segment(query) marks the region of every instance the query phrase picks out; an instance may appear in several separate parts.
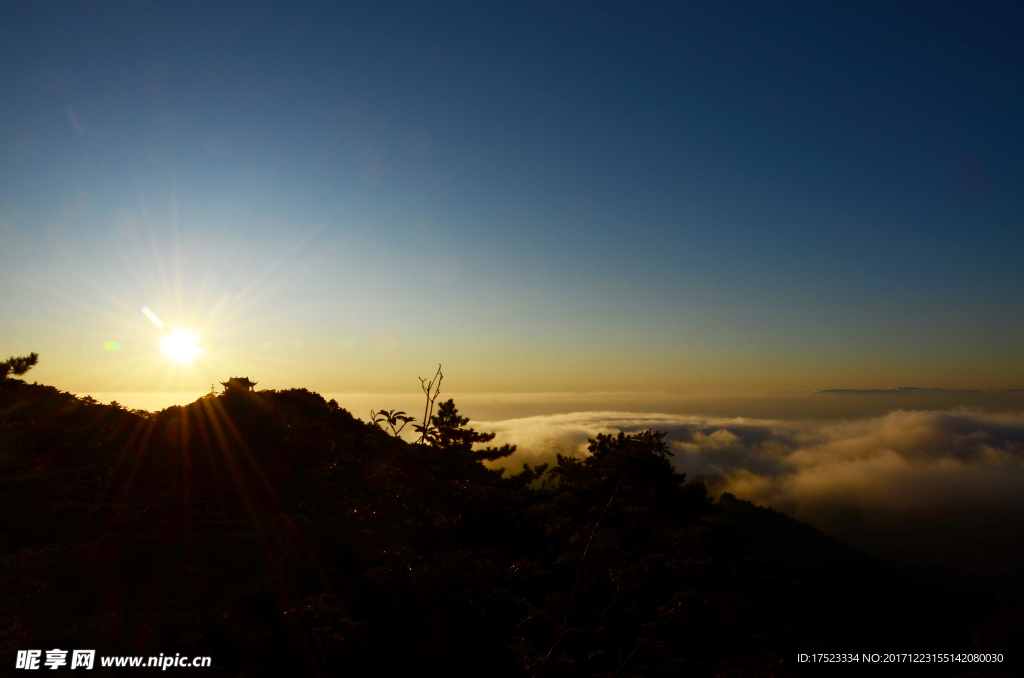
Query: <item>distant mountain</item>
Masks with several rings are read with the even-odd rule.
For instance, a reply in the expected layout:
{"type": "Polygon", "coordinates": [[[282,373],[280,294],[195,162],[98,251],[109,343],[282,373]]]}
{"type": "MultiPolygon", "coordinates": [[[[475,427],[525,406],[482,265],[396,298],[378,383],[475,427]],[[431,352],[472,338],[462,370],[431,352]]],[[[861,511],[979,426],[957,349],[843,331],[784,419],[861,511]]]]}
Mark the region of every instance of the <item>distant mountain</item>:
{"type": "MultiPolygon", "coordinates": [[[[964,393],[984,393],[985,391],[973,389],[956,389],[934,388],[908,387],[894,387],[886,389],[818,389],[812,392],[823,394],[869,394],[873,393],[884,394],[889,394],[900,393],[904,394],[925,393],[947,393],[951,394],[964,393]]],[[[1007,389],[1006,392],[1012,392],[1021,390],[1023,389],[1007,389]]],[[[1003,391],[990,391],[995,394],[1003,391]]]]}

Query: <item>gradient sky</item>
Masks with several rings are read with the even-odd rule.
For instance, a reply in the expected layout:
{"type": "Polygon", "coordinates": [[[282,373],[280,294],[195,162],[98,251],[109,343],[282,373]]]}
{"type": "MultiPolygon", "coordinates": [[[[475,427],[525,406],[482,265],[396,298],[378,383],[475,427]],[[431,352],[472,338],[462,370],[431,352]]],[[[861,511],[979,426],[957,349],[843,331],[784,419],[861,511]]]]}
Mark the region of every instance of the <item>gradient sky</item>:
{"type": "Polygon", "coordinates": [[[992,389],[1024,386],[1024,276],[1019,263],[1024,246],[1024,17],[1020,6],[848,3],[700,3],[707,6],[576,3],[393,3],[343,7],[338,3],[23,3],[0,3],[0,353],[42,355],[30,377],[75,392],[199,391],[232,375],[248,375],[269,389],[302,386],[324,392],[411,391],[442,362],[449,387],[457,391],[754,390],[915,386],[992,389]],[[190,367],[170,365],[159,351],[161,331],[140,312],[146,305],[170,327],[189,327],[201,335],[205,353],[190,367]]]}

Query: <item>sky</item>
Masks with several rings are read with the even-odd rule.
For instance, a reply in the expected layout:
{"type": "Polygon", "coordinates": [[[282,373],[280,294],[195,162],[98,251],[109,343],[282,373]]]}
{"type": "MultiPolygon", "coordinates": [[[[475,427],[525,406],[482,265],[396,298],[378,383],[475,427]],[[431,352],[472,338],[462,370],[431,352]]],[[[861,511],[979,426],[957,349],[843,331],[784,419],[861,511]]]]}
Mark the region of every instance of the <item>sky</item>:
{"type": "Polygon", "coordinates": [[[1024,246],[1024,44],[1021,6],[1006,4],[650,3],[454,3],[6,2],[0,13],[0,353],[42,355],[30,378],[81,394],[201,393],[230,376],[249,376],[263,388],[306,387],[322,393],[409,393],[443,364],[446,388],[465,393],[758,392],[925,387],[990,390],[1024,387],[1024,281],[1018,261],[1024,246]],[[163,349],[184,330],[194,337],[196,356],[186,360],[163,349]]]}

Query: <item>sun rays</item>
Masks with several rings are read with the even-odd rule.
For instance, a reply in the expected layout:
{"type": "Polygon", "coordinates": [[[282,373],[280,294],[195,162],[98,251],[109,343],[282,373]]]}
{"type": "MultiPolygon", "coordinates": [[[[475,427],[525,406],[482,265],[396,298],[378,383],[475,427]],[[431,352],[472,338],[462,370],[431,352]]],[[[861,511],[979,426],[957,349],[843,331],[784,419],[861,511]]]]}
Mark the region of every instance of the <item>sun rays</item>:
{"type": "Polygon", "coordinates": [[[200,340],[197,334],[181,328],[174,328],[160,339],[160,352],[174,364],[186,366],[191,365],[194,359],[202,353],[202,349],[200,345],[200,340]]]}

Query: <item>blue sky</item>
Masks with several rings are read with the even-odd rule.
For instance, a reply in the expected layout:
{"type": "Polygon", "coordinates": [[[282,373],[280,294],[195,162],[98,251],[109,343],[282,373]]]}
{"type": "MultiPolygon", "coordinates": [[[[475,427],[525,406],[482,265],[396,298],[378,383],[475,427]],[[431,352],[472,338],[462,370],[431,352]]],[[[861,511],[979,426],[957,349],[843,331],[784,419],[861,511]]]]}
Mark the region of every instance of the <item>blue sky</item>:
{"type": "Polygon", "coordinates": [[[440,360],[463,390],[574,390],[866,388],[906,385],[1000,388],[1024,385],[1021,252],[1024,182],[1022,10],[1009,4],[971,7],[730,3],[704,7],[555,3],[357,5],[190,3],[5,4],[0,11],[0,267],[0,347],[7,353],[41,352],[38,379],[82,391],[185,389],[249,371],[270,387],[305,386],[329,392],[405,389],[440,360]],[[143,305],[202,336],[204,355],[187,369],[160,361],[159,333],[139,311],[143,305]]]}

